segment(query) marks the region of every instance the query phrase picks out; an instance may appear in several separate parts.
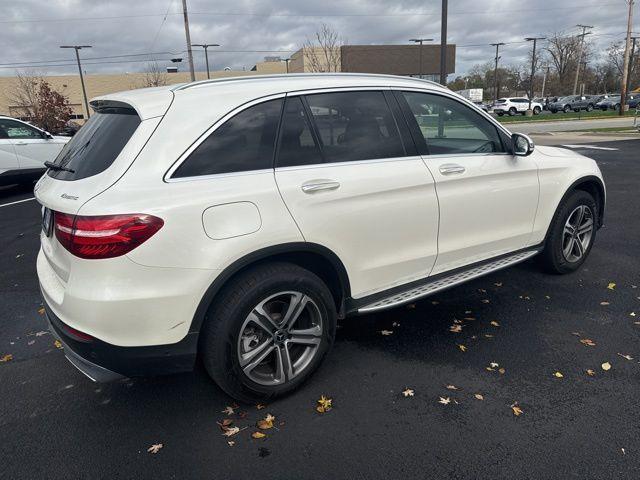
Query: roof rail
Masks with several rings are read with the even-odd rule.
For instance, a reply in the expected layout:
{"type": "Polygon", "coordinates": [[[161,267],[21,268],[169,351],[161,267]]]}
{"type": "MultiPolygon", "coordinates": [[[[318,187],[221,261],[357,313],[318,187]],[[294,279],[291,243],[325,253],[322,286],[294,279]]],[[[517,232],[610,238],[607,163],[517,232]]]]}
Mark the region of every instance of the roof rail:
{"type": "Polygon", "coordinates": [[[434,81],[417,78],[413,77],[383,74],[361,73],[347,73],[339,72],[337,73],[305,73],[258,75],[252,75],[203,80],[178,85],[171,89],[173,91],[179,91],[188,89],[194,87],[212,84],[245,81],[253,81],[269,79],[296,78],[315,78],[324,76],[347,77],[362,77],[388,79],[401,79],[424,83],[443,88],[447,88],[434,81]]]}

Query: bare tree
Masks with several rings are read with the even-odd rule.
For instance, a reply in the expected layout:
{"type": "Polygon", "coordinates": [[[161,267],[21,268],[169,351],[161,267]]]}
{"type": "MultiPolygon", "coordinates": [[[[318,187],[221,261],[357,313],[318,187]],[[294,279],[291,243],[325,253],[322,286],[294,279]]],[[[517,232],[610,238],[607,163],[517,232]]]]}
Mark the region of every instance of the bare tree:
{"type": "Polygon", "coordinates": [[[147,63],[144,74],[140,83],[139,88],[150,87],[166,86],[168,82],[167,74],[164,72],[156,61],[147,63]]]}
{"type": "Polygon", "coordinates": [[[14,85],[8,96],[11,105],[16,107],[20,117],[32,119],[37,116],[39,104],[37,99],[38,95],[39,85],[43,80],[42,76],[38,74],[29,73],[17,70],[16,73],[14,85]]]}
{"type": "Polygon", "coordinates": [[[308,63],[309,70],[313,72],[339,72],[341,69],[341,59],[340,48],[344,43],[344,39],[333,28],[326,24],[322,24],[320,28],[316,33],[314,39],[308,39],[303,45],[303,51],[305,63],[308,63]]]}
{"type": "Polygon", "coordinates": [[[549,36],[547,46],[545,49],[551,60],[550,64],[554,67],[556,75],[563,87],[570,83],[570,73],[575,70],[577,63],[577,58],[581,39],[577,36],[566,36],[559,33],[555,33],[549,36]]]}

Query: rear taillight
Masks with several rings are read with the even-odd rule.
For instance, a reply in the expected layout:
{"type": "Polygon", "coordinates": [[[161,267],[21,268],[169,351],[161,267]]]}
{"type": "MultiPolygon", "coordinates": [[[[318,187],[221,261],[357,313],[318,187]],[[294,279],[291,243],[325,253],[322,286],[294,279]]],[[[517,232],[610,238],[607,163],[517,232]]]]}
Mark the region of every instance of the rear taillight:
{"type": "Polygon", "coordinates": [[[164,224],[163,220],[152,215],[138,214],[94,216],[77,216],[54,212],[54,228],[56,237],[61,245],[74,255],[86,259],[103,259],[116,257],[126,254],[153,236],[164,224]]]}

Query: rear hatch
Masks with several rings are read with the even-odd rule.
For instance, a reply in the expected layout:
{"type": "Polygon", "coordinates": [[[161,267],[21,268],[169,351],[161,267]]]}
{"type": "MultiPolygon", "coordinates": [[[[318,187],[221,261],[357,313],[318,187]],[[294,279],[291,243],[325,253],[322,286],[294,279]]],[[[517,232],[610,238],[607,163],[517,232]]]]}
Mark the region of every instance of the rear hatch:
{"type": "MultiPolygon", "coordinates": [[[[42,250],[45,258],[60,283],[55,290],[60,291],[68,281],[73,255],[62,246],[56,238],[55,231],[56,217],[76,216],[83,205],[109,188],[124,174],[141,150],[161,120],[162,115],[144,119],[144,109],[136,108],[130,103],[106,98],[90,102],[95,112],[88,121],[62,150],[36,185],[34,191],[37,200],[42,205],[43,221],[43,231],[41,237],[42,250]]],[[[170,98],[163,112],[170,106],[170,98]]],[[[165,90],[168,95],[172,98],[172,92],[165,90]]],[[[157,108],[150,111],[157,112],[157,108]]]]}

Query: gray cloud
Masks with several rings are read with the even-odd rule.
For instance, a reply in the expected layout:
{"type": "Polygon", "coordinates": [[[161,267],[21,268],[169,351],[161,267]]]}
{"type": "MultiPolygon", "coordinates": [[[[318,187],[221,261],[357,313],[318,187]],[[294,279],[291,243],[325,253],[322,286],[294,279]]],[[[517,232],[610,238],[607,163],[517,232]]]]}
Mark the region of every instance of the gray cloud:
{"type": "MultiPolygon", "coordinates": [[[[192,43],[221,43],[221,51],[210,50],[213,68],[249,69],[266,55],[288,56],[287,51],[294,51],[324,23],[329,24],[351,44],[401,44],[418,34],[440,40],[440,2],[436,0],[324,0],[320,2],[302,2],[295,0],[272,0],[268,2],[251,0],[217,1],[189,0],[192,43]],[[224,50],[238,50],[246,52],[229,52],[224,50]]],[[[171,52],[186,59],[185,42],[180,0],[57,0],[22,0],[4,3],[0,27],[0,44],[5,46],[0,63],[46,61],[48,65],[71,63],[66,66],[44,66],[39,69],[48,74],[76,73],[72,51],[58,49],[61,44],[91,44],[94,48],[82,52],[86,73],[129,72],[143,70],[148,56],[91,59],[91,58],[157,52],[171,52]],[[164,22],[163,17],[168,8],[169,14],[164,22]]],[[[556,31],[577,32],[575,25],[579,23],[594,25],[594,34],[589,38],[596,52],[603,52],[611,41],[623,39],[626,26],[626,3],[621,0],[558,1],[546,0],[457,0],[449,3],[449,42],[458,44],[456,73],[463,73],[475,64],[492,60],[494,52],[489,43],[499,41],[513,44],[504,47],[501,62],[507,64],[525,62],[530,46],[521,42],[525,36],[546,35],[556,31]]],[[[195,50],[196,69],[204,69],[204,54],[195,50]]],[[[171,54],[162,53],[155,56],[161,65],[167,64],[171,54]]],[[[14,75],[13,68],[0,68],[0,75],[14,75]]]]}

